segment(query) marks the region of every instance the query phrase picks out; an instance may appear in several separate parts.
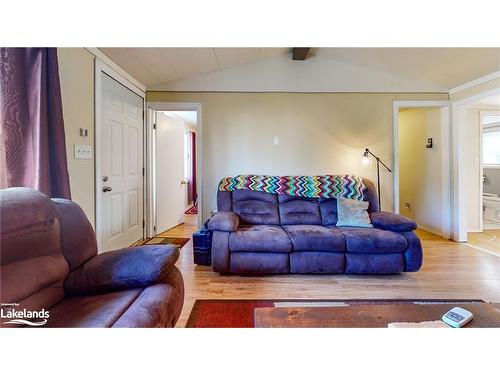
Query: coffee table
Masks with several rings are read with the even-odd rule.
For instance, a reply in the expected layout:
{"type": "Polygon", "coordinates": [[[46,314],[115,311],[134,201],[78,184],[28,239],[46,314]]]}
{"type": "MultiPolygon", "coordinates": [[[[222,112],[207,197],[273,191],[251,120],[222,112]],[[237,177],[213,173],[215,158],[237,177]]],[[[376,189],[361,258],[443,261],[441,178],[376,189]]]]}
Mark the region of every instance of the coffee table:
{"type": "Polygon", "coordinates": [[[254,312],[255,327],[260,328],[329,328],[360,328],[387,327],[389,323],[402,322],[411,322],[415,323],[440,320],[443,315],[453,307],[457,306],[465,308],[474,314],[473,320],[464,327],[471,328],[486,328],[500,327],[500,303],[459,303],[455,304],[443,303],[430,304],[405,304],[365,305],[330,307],[282,307],[256,308],[254,312]]]}

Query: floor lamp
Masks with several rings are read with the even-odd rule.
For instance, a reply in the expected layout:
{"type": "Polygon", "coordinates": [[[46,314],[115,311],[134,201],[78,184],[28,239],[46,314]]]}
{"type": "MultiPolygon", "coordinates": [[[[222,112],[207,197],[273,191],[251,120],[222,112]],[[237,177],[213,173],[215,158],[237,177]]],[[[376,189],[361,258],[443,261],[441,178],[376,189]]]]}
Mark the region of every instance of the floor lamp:
{"type": "Polygon", "coordinates": [[[369,163],[369,159],[370,155],[376,159],[377,163],[377,192],[378,196],[379,210],[381,210],[381,206],[380,185],[380,164],[382,164],[389,172],[393,172],[380,160],[380,158],[375,155],[367,148],[366,148],[364,153],[363,156],[363,164],[367,165],[369,163]]]}

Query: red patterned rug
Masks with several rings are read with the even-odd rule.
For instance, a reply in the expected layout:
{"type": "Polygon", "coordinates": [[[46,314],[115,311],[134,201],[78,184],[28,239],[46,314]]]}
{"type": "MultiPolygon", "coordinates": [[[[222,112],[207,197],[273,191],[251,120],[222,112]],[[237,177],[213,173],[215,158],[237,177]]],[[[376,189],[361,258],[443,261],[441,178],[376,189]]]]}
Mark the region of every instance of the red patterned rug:
{"type": "Polygon", "coordinates": [[[194,205],[185,211],[185,214],[188,214],[193,215],[198,214],[198,210],[197,203],[194,204],[194,205]]]}
{"type": "Polygon", "coordinates": [[[367,304],[391,304],[434,303],[448,303],[485,302],[482,300],[450,300],[436,299],[416,300],[384,299],[320,300],[229,300],[212,299],[214,300],[196,300],[185,327],[188,328],[254,328],[254,309],[262,307],[288,307],[307,306],[311,307],[316,306],[351,306],[367,304]]]}

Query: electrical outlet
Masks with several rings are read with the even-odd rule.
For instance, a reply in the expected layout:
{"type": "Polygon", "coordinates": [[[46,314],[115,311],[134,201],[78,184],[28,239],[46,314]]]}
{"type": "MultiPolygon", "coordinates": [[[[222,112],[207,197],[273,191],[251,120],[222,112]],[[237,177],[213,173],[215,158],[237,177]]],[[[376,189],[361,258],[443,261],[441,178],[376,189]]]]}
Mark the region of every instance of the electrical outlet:
{"type": "Polygon", "coordinates": [[[92,146],[88,145],[79,145],[75,144],[74,147],[74,158],[77,159],[92,159],[92,146]]]}
{"type": "Polygon", "coordinates": [[[277,146],[278,144],[279,146],[280,140],[278,136],[274,136],[273,139],[273,145],[277,146]]]}

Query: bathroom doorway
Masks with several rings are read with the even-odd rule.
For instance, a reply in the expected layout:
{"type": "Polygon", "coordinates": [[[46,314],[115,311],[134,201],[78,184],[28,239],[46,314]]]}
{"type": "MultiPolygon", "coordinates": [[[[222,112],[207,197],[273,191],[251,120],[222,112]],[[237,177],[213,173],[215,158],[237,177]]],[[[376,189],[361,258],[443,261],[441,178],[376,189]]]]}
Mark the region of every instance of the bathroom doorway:
{"type": "Polygon", "coordinates": [[[467,242],[476,247],[500,256],[500,93],[482,99],[468,105],[466,109],[466,129],[469,145],[465,148],[466,156],[470,161],[467,169],[468,189],[468,208],[467,212],[468,228],[467,242]]]}

